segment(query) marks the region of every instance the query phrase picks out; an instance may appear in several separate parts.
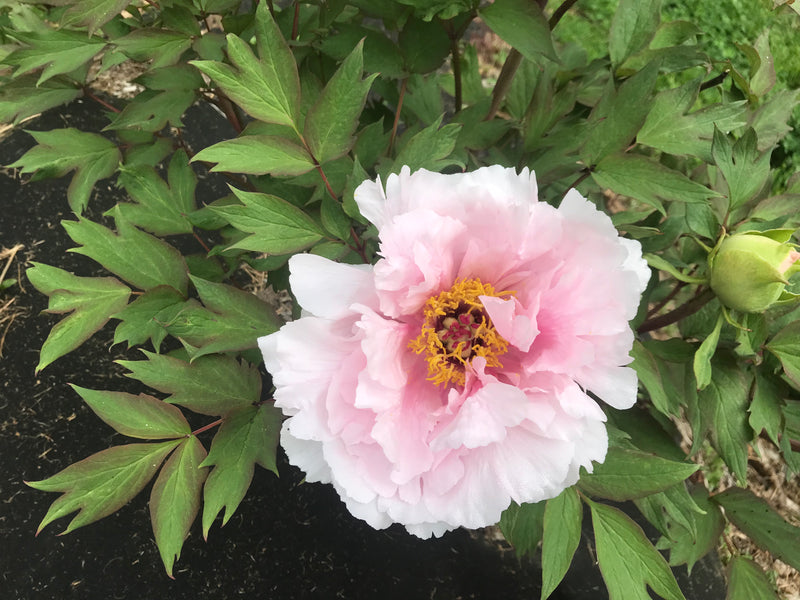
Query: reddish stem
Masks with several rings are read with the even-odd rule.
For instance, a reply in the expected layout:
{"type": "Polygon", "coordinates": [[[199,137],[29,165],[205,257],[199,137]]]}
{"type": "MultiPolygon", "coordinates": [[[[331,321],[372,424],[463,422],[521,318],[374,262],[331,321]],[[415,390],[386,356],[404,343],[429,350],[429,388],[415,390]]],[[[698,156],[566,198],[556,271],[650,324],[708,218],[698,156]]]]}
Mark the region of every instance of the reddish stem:
{"type": "Polygon", "coordinates": [[[209,248],[206,244],[195,230],[193,230],[192,233],[196,240],[197,240],[207,253],[211,252],[209,248]]]}
{"type": "Polygon", "coordinates": [[[121,112],[121,110],[104,101],[93,93],[91,91],[88,87],[84,87],[83,91],[86,96],[98,103],[107,109],[117,114],[121,112]]]}
{"type": "Polygon", "coordinates": [[[401,81],[401,85],[399,93],[398,103],[394,120],[387,152],[387,156],[391,154],[392,149],[396,136],[402,108],[407,86],[407,78],[405,78],[401,81]]]}
{"type": "Polygon", "coordinates": [[[663,315],[644,321],[637,329],[638,334],[656,330],[674,323],[695,313],[716,296],[710,289],[706,289],[684,304],[672,311],[663,315]]]}
{"type": "Polygon", "coordinates": [[[324,172],[320,164],[316,164],[316,168],[329,194],[334,200],[339,201],[337,196],[332,189],[328,180],[324,173],[324,172]]]}
{"type": "Polygon", "coordinates": [[[218,420],[208,424],[198,429],[191,432],[190,436],[196,436],[202,433],[220,425],[223,423],[223,419],[218,419],[218,420]]]}
{"type": "Polygon", "coordinates": [[[293,21],[291,36],[291,40],[296,40],[298,35],[299,23],[299,17],[300,3],[296,0],[295,3],[295,7],[293,21]]]}

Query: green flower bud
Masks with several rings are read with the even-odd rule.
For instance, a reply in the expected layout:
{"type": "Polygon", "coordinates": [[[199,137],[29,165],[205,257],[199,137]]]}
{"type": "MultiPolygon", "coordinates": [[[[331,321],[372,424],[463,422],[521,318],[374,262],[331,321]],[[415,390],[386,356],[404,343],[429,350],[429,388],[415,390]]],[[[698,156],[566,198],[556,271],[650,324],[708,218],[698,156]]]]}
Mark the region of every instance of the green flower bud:
{"type": "Polygon", "coordinates": [[[747,313],[762,312],[776,303],[795,300],[797,296],[785,290],[789,277],[800,271],[800,252],[796,251],[794,245],[787,243],[794,230],[779,229],[764,232],[750,231],[735,234],[724,239],[721,243],[709,256],[710,286],[723,304],[732,309],[747,313]]]}

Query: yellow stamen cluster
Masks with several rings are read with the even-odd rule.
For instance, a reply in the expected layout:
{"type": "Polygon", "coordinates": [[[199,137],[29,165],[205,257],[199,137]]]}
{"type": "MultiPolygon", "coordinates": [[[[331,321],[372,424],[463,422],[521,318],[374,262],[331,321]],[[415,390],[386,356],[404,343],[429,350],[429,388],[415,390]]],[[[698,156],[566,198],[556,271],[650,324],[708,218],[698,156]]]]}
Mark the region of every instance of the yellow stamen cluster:
{"type": "Polygon", "coordinates": [[[410,342],[409,347],[418,354],[426,354],[429,375],[428,379],[437,385],[450,383],[463,386],[466,380],[465,371],[470,361],[477,356],[485,358],[487,367],[502,367],[498,357],[506,353],[509,344],[496,331],[480,300],[479,296],[508,296],[513,292],[496,292],[491,285],[482,283],[479,279],[457,280],[453,287],[428,300],[424,307],[424,321],[419,336],[410,342]]]}

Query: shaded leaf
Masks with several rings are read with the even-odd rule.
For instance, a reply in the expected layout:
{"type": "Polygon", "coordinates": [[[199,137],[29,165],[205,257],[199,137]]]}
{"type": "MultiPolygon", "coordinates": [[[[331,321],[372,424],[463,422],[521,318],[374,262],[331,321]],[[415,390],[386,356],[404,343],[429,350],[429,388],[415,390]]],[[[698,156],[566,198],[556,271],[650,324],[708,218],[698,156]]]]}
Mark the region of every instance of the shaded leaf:
{"type": "Polygon", "coordinates": [[[110,318],[126,306],[131,290],[113,277],[94,278],[79,277],[60,269],[39,263],[31,263],[35,266],[26,272],[28,279],[37,290],[50,297],[48,311],[54,313],[72,313],[53,327],[42,347],[39,362],[36,368],[37,373],[58,358],[77,348],[97,331],[101,329],[110,318]]]}
{"type": "Polygon", "coordinates": [[[0,87],[0,122],[16,124],[29,117],[69,102],[82,95],[82,90],[74,83],[62,77],[56,77],[38,85],[36,75],[19,77],[13,81],[5,83],[0,87]]]}
{"type": "Polygon", "coordinates": [[[712,377],[712,369],[711,360],[715,353],[724,321],[724,315],[720,312],[713,330],[702,342],[698,348],[694,356],[693,367],[698,390],[702,390],[710,384],[712,377]]]}
{"type": "Polygon", "coordinates": [[[67,128],[39,132],[29,131],[38,144],[9,166],[13,168],[20,167],[22,173],[38,172],[38,176],[59,177],[70,171],[76,170],[66,194],[73,213],[81,214],[88,202],[91,191],[97,181],[110,176],[114,173],[121,158],[119,150],[115,144],[100,135],[83,132],[73,128],[67,128]]]}
{"type": "Polygon", "coordinates": [[[203,534],[206,539],[212,523],[221,510],[225,508],[222,526],[226,524],[244,497],[251,482],[256,464],[277,474],[276,455],[282,418],[281,411],[269,402],[258,406],[252,406],[234,411],[225,416],[218,432],[215,436],[209,454],[201,466],[213,468],[204,486],[203,534]]]}
{"type": "Polygon", "coordinates": [[[695,563],[708,553],[716,549],[720,536],[724,530],[725,521],[718,506],[709,500],[708,491],[703,487],[698,487],[691,491],[691,496],[697,507],[703,510],[706,514],[694,514],[695,533],[684,527],[672,527],[666,544],[659,544],[659,548],[668,548],[670,552],[670,565],[686,564],[690,574],[695,563]]]}
{"type": "Polygon", "coordinates": [[[231,357],[219,355],[203,356],[190,363],[173,357],[143,351],[148,360],[142,361],[116,361],[121,365],[131,371],[127,376],[138,380],[150,387],[162,392],[172,394],[164,401],[173,404],[178,404],[198,413],[213,416],[223,415],[232,410],[246,408],[259,401],[261,393],[261,377],[256,368],[245,362],[241,363],[231,357]]]}
{"type": "Polygon", "coordinates": [[[750,537],[752,541],[778,558],[796,569],[800,569],[800,546],[797,542],[800,537],[800,528],[793,526],[787,522],[763,500],[747,489],[739,488],[729,488],[723,492],[712,496],[711,500],[723,507],[728,520],[750,537]]]}
{"type": "Polygon", "coordinates": [[[36,69],[44,67],[37,81],[38,85],[57,75],[72,72],[85,64],[104,49],[106,42],[102,39],[79,32],[64,30],[47,29],[41,31],[21,32],[11,31],[12,36],[28,46],[17,49],[3,59],[3,63],[17,67],[13,75],[14,78],[36,69]]]}
{"type": "Polygon", "coordinates": [[[728,578],[728,592],[725,600],[778,600],[774,587],[760,567],[749,558],[744,556],[733,556],[728,566],[729,571],[728,578]]]}
{"type": "Polygon", "coordinates": [[[165,464],[153,486],[150,497],[150,514],[156,543],[167,573],[171,578],[174,561],[179,558],[184,539],[188,536],[190,527],[199,510],[201,498],[201,490],[209,469],[199,467],[206,456],[206,451],[195,436],[190,436],[183,441],[165,464]]]}
{"type": "Polygon", "coordinates": [[[673,461],[653,454],[632,450],[610,447],[603,463],[595,464],[593,472],[589,473],[582,469],[578,484],[581,489],[592,495],[617,501],[624,501],[643,497],[653,493],[660,492],[686,479],[699,468],[697,464],[673,461]]]}
{"type": "Polygon", "coordinates": [[[791,323],[779,331],[770,341],[765,347],[779,359],[786,375],[795,385],[800,385],[800,321],[796,321],[791,323]]]}
{"type": "Polygon", "coordinates": [[[72,26],[80,26],[87,27],[90,34],[101,27],[121,12],[129,4],[129,0],[48,0],[48,4],[67,7],[60,20],[61,25],[65,27],[72,26]]]}
{"type": "Polygon", "coordinates": [[[183,53],[192,46],[192,37],[182,32],[159,29],[144,28],[135,30],[125,36],[115,39],[113,43],[128,57],[140,62],[151,60],[151,69],[157,69],[176,64],[183,53]]]}
{"type": "Polygon", "coordinates": [[[757,435],[764,429],[776,446],[779,442],[779,434],[783,425],[782,402],[779,386],[771,379],[757,372],[752,400],[749,407],[749,424],[757,435]]]}
{"type": "Polygon", "coordinates": [[[140,345],[150,339],[153,345],[154,349],[158,350],[166,335],[166,330],[162,324],[156,320],[155,316],[169,307],[181,304],[185,300],[178,291],[168,286],[158,286],[147,291],[117,313],[112,316],[121,321],[117,326],[114,335],[114,344],[127,341],[129,349],[135,345],[140,345]]]}
{"type": "Polygon", "coordinates": [[[496,0],[495,2],[479,10],[479,15],[492,30],[501,38],[528,59],[537,62],[544,56],[554,61],[558,60],[553,44],[549,25],[538,3],[525,0],[496,0]]]}
{"type": "Polygon", "coordinates": [[[712,154],[714,161],[722,172],[728,185],[729,210],[735,209],[754,197],[764,186],[769,176],[770,162],[770,152],[760,154],[757,147],[757,140],[755,132],[752,128],[748,128],[742,136],[732,144],[729,138],[717,128],[714,132],[712,154]]]}
{"type": "Polygon", "coordinates": [[[619,65],[628,57],[646,47],[656,33],[660,20],[660,14],[661,0],[620,0],[618,6],[611,23],[609,35],[609,51],[611,60],[614,65],[619,65]]]}
{"type": "Polygon", "coordinates": [[[133,444],[113,447],[94,454],[83,460],[73,464],[49,478],[41,481],[26,482],[30,487],[42,491],[64,492],[51,506],[39,526],[36,534],[54,520],[78,511],[63,533],[67,533],[111,514],[126,504],[141,491],[154,475],[164,459],[180,442],[176,440],[161,443],[133,444]]]}
{"type": "Polygon", "coordinates": [[[433,124],[414,135],[401,149],[394,162],[393,172],[399,172],[402,166],[407,166],[411,172],[423,168],[434,171],[440,171],[447,166],[454,165],[464,166],[457,157],[451,156],[455,147],[456,141],[462,125],[453,123],[441,127],[442,115],[433,124]]]}
{"type": "Polygon", "coordinates": [[[118,432],[129,437],[152,440],[158,439],[183,437],[191,432],[190,426],[179,409],[152,396],[144,394],[134,395],[126,393],[86,389],[72,384],[72,388],[77,392],[98,417],[118,432]]]}
{"type": "Polygon", "coordinates": [[[546,508],[546,501],[535,503],[526,503],[519,505],[513,502],[502,514],[498,524],[504,536],[514,547],[517,555],[532,554],[536,549],[543,536],[544,515],[546,508]]]}

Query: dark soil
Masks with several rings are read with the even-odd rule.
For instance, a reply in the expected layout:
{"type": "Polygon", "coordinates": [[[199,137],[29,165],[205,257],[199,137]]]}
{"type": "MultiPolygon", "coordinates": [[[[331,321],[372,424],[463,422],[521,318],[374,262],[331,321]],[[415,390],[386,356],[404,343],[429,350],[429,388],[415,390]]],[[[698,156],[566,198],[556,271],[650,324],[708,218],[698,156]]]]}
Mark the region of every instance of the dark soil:
{"type": "MultiPolygon", "coordinates": [[[[58,316],[39,315],[48,302],[25,279],[16,304],[28,308],[27,315],[17,319],[8,333],[0,366],[0,491],[0,597],[10,599],[92,598],[115,599],[226,599],[249,595],[273,599],[334,598],[359,599],[538,599],[541,573],[534,561],[517,559],[504,545],[464,530],[452,531],[440,539],[423,541],[409,535],[399,526],[377,532],[348,513],[330,486],[302,483],[303,474],[279,457],[280,478],[258,468],[247,496],[225,528],[213,526],[207,543],[203,541],[198,520],[186,541],[172,581],[166,576],[152,536],[147,505],[148,489],[118,513],[63,537],[57,535],[69,522],[62,518],[35,537],[36,528],[57,494],[38,492],[24,485],[23,480],[40,480],[95,452],[127,441],[96,418],[67,384],[137,393],[143,390],[112,362],[119,358],[140,359],[120,346],[111,347],[113,327],[109,325],[80,348],[34,375],[39,349],[58,316]]],[[[18,261],[34,260],[89,277],[102,272],[93,261],[65,250],[74,245],[59,224],[71,217],[65,194],[69,179],[23,182],[12,172],[0,173],[0,246],[25,245],[18,261]]],[[[587,533],[566,582],[552,597],[594,600],[607,597],[591,552],[591,534],[587,533]]],[[[107,122],[95,104],[79,101],[25,125],[27,129],[43,130],[70,126],[98,132],[107,122]]],[[[681,585],[689,600],[722,598],[719,566],[711,560],[710,566],[697,565],[690,582],[681,567],[681,585]]],[[[192,108],[186,131],[200,131],[206,138],[198,147],[232,134],[214,112],[192,108]]],[[[111,181],[99,182],[87,215],[95,219],[122,197],[111,181]]],[[[29,135],[17,130],[0,144],[0,165],[14,162],[33,142],[29,135]]],[[[221,181],[204,179],[198,189],[199,201],[210,201],[227,193],[221,181]]]]}

